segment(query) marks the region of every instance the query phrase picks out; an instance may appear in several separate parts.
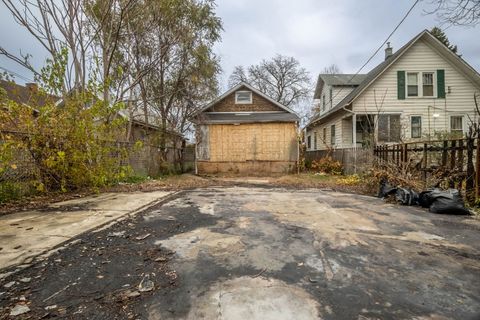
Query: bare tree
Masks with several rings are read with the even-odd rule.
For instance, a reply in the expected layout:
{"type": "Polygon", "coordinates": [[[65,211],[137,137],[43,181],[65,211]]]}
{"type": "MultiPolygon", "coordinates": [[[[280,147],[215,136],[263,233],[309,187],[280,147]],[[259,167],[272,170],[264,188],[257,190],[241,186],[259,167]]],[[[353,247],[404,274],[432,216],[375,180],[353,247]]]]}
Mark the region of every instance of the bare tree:
{"type": "Polygon", "coordinates": [[[453,25],[468,26],[476,26],[480,21],[480,0],[432,0],[429,2],[436,7],[432,10],[426,12],[429,14],[435,14],[441,23],[453,25]]]}
{"type": "MultiPolygon", "coordinates": [[[[27,30],[42,46],[49,54],[52,61],[56,64],[61,56],[62,49],[67,48],[72,61],[65,73],[65,77],[62,89],[64,93],[76,86],[84,86],[86,82],[87,70],[87,59],[88,41],[85,37],[86,32],[85,17],[82,8],[83,0],[63,0],[59,1],[47,0],[29,1],[31,0],[20,0],[16,1],[8,0],[2,0],[6,8],[10,11],[16,22],[27,30]]],[[[15,54],[10,52],[1,46],[0,53],[31,71],[36,77],[40,77],[41,71],[32,66],[29,61],[30,55],[26,54],[15,54]]]]}
{"type": "Polygon", "coordinates": [[[295,58],[278,55],[269,60],[263,60],[259,65],[251,65],[246,73],[243,67],[237,66],[230,77],[229,82],[230,85],[243,81],[248,82],[259,90],[287,107],[297,106],[301,102],[309,99],[311,91],[311,79],[309,73],[305,68],[301,67],[299,62],[295,58]]]}
{"type": "Polygon", "coordinates": [[[341,74],[343,73],[338,66],[339,65],[333,64],[329,65],[331,66],[326,67],[322,70],[321,74],[341,74]]]}
{"type": "Polygon", "coordinates": [[[248,82],[249,80],[247,74],[244,67],[242,66],[235,66],[233,71],[229,78],[228,83],[229,87],[233,87],[242,82],[248,82]]]}

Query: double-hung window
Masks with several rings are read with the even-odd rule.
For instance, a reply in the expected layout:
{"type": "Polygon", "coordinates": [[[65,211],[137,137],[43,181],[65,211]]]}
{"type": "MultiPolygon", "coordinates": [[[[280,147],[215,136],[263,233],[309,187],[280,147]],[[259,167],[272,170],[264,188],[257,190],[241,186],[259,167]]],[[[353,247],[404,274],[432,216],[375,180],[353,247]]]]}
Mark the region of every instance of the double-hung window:
{"type": "Polygon", "coordinates": [[[411,138],[420,138],[422,134],[422,120],[421,116],[412,116],[411,119],[411,138]]]}
{"type": "Polygon", "coordinates": [[[407,72],[407,97],[434,97],[435,91],[435,72],[407,72]]]}
{"type": "Polygon", "coordinates": [[[322,107],[322,111],[325,111],[326,105],[325,94],[323,94],[322,99],[322,104],[323,102],[322,107]]]}
{"type": "Polygon", "coordinates": [[[422,95],[425,97],[433,97],[434,95],[434,73],[432,72],[426,72],[422,73],[422,95]]]}
{"type": "Polygon", "coordinates": [[[311,136],[308,136],[307,139],[307,149],[310,150],[311,150],[311,136]]]}
{"type": "Polygon", "coordinates": [[[418,73],[409,73],[411,72],[407,73],[407,96],[410,97],[417,97],[419,96],[418,83],[418,73]]]}
{"type": "Polygon", "coordinates": [[[450,131],[456,136],[461,137],[463,134],[463,116],[451,116],[450,119],[450,131]]]}
{"type": "Polygon", "coordinates": [[[314,150],[317,150],[317,133],[315,130],[314,135],[314,150]]]}

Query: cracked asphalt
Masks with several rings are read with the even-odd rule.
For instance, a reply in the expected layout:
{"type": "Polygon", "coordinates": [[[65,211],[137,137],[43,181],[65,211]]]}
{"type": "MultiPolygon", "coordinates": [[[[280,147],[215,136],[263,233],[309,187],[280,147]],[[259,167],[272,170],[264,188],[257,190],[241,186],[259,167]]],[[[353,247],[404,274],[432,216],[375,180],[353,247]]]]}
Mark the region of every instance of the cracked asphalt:
{"type": "Polygon", "coordinates": [[[109,228],[77,236],[66,248],[2,280],[0,292],[0,313],[5,319],[16,305],[28,305],[29,311],[14,318],[121,319],[431,319],[480,319],[480,221],[470,217],[436,215],[417,208],[392,205],[375,198],[315,189],[299,190],[253,186],[249,187],[207,188],[182,192],[172,199],[154,206],[109,228]],[[153,286],[146,291],[144,286],[149,280],[153,286]]]}

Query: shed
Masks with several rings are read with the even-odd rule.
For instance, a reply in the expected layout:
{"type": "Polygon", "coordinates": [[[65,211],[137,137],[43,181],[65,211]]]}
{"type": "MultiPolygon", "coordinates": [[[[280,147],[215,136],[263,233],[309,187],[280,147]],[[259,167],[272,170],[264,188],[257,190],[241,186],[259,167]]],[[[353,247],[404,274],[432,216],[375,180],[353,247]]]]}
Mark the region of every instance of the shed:
{"type": "Polygon", "coordinates": [[[246,83],[240,83],[202,108],[193,116],[192,120],[196,125],[196,170],[198,174],[219,173],[264,174],[293,172],[297,166],[299,153],[298,132],[299,117],[295,112],[246,83]]]}

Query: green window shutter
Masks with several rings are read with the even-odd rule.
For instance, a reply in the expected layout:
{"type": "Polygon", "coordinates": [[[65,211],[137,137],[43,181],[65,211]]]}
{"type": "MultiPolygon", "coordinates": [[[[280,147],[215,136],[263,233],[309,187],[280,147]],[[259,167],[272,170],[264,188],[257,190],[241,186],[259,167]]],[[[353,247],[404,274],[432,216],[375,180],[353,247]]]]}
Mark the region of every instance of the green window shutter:
{"type": "Polygon", "coordinates": [[[441,69],[439,70],[437,70],[437,94],[438,98],[445,98],[445,70],[441,69]]]}
{"type": "Polygon", "coordinates": [[[404,100],[405,98],[405,90],[406,92],[405,85],[405,71],[397,71],[397,83],[398,99],[400,100],[404,100]]]}

